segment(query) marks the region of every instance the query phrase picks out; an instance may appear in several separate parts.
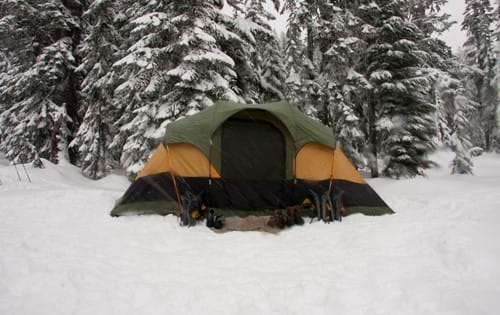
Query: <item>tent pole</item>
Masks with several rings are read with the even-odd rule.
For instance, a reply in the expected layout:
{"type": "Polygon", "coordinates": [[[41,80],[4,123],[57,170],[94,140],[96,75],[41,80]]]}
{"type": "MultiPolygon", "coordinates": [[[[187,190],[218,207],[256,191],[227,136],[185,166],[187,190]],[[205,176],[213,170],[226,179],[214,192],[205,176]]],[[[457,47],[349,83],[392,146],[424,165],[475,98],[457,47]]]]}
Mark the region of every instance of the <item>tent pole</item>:
{"type": "Polygon", "coordinates": [[[209,165],[209,176],[207,194],[207,203],[210,204],[210,196],[212,181],[212,173],[211,175],[212,167],[212,154],[213,144],[213,140],[214,139],[210,138],[210,144],[208,161],[209,165]]]}
{"type": "Polygon", "coordinates": [[[168,156],[167,161],[168,159],[169,169],[170,174],[174,185],[175,190],[179,208],[180,213],[178,213],[179,217],[180,217],[183,212],[183,208],[179,190],[177,184],[174,173],[173,174],[174,171],[172,165],[171,157],[171,153],[169,149],[169,145],[167,143],[166,147],[168,156]]]}
{"type": "Polygon", "coordinates": [[[334,175],[333,173],[334,173],[335,154],[335,152],[338,148],[338,144],[337,144],[335,149],[333,150],[332,161],[330,173],[330,180],[329,184],[328,193],[330,193],[332,188],[334,175]]]}

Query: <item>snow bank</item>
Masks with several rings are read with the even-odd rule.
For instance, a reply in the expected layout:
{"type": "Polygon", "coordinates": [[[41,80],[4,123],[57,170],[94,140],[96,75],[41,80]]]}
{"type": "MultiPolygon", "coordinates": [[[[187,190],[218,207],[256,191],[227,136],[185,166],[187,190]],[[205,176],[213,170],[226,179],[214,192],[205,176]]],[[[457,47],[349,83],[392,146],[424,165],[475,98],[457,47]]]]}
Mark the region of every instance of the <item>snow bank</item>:
{"type": "MultiPolygon", "coordinates": [[[[271,314],[497,314],[500,307],[500,241],[500,229],[500,155],[487,155],[475,159],[475,176],[451,176],[447,167],[430,172],[429,177],[400,181],[385,179],[369,180],[374,187],[397,212],[394,216],[372,217],[356,215],[345,218],[344,222],[327,225],[320,223],[308,224],[273,235],[256,232],[216,234],[204,227],[181,228],[174,217],[148,216],[112,218],[107,214],[129,184],[124,177],[115,174],[95,183],[82,177],[77,168],[67,164],[56,166],[46,162],[46,168],[41,170],[28,168],[34,183],[19,182],[13,167],[0,163],[0,265],[0,314],[271,314]]],[[[449,153],[439,153],[435,158],[445,165],[452,159],[449,153]]]]}

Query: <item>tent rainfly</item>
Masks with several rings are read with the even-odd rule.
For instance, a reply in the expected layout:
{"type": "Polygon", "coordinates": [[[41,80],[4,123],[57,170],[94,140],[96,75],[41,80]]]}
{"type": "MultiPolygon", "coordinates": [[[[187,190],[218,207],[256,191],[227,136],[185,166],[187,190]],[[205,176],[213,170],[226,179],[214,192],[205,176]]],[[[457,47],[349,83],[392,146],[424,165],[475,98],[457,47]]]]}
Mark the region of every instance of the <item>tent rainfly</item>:
{"type": "Polygon", "coordinates": [[[188,192],[200,196],[206,206],[217,209],[224,215],[252,215],[267,214],[273,210],[301,204],[307,199],[312,200],[311,192],[321,193],[332,190],[342,191],[343,216],[359,212],[370,216],[394,213],[379,196],[365,181],[336,143],[332,130],[305,115],[286,101],[266,104],[242,104],[226,101],[221,101],[199,113],[169,124],[162,142],[154,152],[145,166],[112,211],[111,216],[118,216],[131,213],[139,214],[156,213],[163,215],[179,213],[179,198],[188,192]]]}

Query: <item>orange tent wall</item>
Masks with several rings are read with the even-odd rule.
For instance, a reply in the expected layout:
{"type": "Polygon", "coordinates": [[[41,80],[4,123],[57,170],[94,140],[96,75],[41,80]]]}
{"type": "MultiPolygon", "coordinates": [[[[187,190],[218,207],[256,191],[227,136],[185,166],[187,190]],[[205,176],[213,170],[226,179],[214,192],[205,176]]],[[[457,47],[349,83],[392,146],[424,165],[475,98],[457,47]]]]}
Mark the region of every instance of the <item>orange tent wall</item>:
{"type": "Polygon", "coordinates": [[[209,177],[210,173],[212,178],[220,178],[220,176],[213,166],[209,162],[205,155],[197,148],[194,145],[182,143],[165,145],[161,143],[152,155],[142,171],[138,174],[138,178],[150,175],[166,172],[171,172],[177,176],[186,177],[209,177]]]}
{"type": "MultiPolygon", "coordinates": [[[[328,147],[318,143],[309,143],[302,147],[295,157],[295,177],[299,179],[308,180],[326,180],[331,179],[344,180],[364,184],[365,182],[363,178],[348,159],[340,148],[334,150],[328,147]]],[[[209,177],[210,173],[212,178],[222,178],[217,171],[209,162],[207,158],[198,148],[190,144],[180,143],[167,145],[160,144],[154,152],[137,178],[172,171],[176,176],[187,177],[209,177]]]]}
{"type": "Polygon", "coordinates": [[[295,175],[297,179],[312,180],[326,180],[331,179],[344,180],[364,184],[365,182],[363,178],[338,146],[335,150],[318,143],[308,143],[297,153],[295,163],[295,175]]]}

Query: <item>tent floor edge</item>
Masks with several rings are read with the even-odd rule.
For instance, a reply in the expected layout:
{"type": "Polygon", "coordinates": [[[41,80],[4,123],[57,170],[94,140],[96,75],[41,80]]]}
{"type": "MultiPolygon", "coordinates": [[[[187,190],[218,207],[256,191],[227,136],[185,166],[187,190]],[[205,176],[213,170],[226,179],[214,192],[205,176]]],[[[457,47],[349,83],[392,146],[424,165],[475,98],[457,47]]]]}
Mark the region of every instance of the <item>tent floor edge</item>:
{"type": "Polygon", "coordinates": [[[343,216],[347,216],[355,214],[361,214],[369,216],[377,216],[395,214],[395,213],[391,208],[387,207],[374,207],[360,206],[357,206],[353,207],[345,207],[346,211],[342,213],[343,216]]]}
{"type": "Polygon", "coordinates": [[[120,204],[113,208],[110,214],[113,218],[114,217],[129,215],[137,215],[158,214],[163,216],[171,214],[177,215],[177,210],[178,204],[174,201],[142,201],[140,202],[136,202],[130,203],[120,204]]]}

